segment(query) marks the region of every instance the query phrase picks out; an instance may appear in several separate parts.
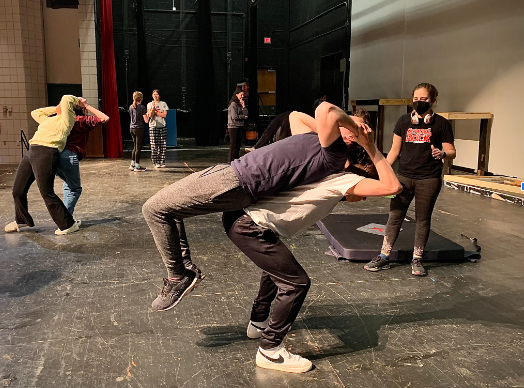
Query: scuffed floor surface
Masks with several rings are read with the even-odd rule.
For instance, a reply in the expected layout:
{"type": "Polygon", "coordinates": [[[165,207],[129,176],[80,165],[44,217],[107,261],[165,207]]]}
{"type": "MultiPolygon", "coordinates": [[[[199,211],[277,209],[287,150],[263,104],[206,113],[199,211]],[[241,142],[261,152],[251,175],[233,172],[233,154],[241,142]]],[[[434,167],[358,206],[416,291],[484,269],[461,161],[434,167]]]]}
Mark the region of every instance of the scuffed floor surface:
{"type": "MultiPolygon", "coordinates": [[[[257,290],[260,272],[225,236],[217,213],[192,219],[186,223],[194,260],[208,276],[195,291],[170,312],[152,313],[149,305],[158,292],[165,271],[141,212],[141,205],[158,190],[192,172],[227,159],[226,149],[208,148],[197,150],[168,150],[167,169],[135,173],[127,169],[129,160],[88,160],[81,162],[84,191],[74,215],[83,222],[79,233],[59,237],[34,184],[28,201],[38,227],[17,234],[0,234],[0,387],[316,387],[524,387],[524,208],[444,188],[433,216],[433,230],[454,241],[461,242],[460,232],[478,239],[483,255],[479,262],[428,264],[429,276],[414,279],[407,264],[397,264],[388,271],[366,273],[362,263],[342,263],[324,254],[329,244],[315,226],[286,242],[312,278],[312,288],[285,344],[291,351],[312,359],[315,369],[301,376],[259,369],[254,365],[258,342],[247,339],[245,332],[252,300],[257,290]]],[[[14,219],[11,189],[15,171],[4,166],[0,172],[0,218],[3,226],[14,219]]],[[[336,213],[388,212],[387,199],[370,199],[360,204],[338,204],[336,213]]],[[[56,180],[57,193],[61,193],[61,182],[56,180]]]]}

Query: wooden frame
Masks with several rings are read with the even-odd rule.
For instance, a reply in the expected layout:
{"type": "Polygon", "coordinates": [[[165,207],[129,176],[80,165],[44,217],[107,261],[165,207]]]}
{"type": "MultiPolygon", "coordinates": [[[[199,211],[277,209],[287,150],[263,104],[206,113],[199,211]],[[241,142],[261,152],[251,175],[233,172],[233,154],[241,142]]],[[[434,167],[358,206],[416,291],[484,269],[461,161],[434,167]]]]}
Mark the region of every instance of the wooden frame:
{"type": "Polygon", "coordinates": [[[380,152],[383,152],[384,128],[384,106],[398,106],[407,105],[407,113],[411,112],[412,108],[411,106],[412,102],[412,99],[362,99],[360,100],[351,100],[350,103],[354,111],[357,106],[373,105],[377,105],[377,121],[375,143],[380,152]]]}

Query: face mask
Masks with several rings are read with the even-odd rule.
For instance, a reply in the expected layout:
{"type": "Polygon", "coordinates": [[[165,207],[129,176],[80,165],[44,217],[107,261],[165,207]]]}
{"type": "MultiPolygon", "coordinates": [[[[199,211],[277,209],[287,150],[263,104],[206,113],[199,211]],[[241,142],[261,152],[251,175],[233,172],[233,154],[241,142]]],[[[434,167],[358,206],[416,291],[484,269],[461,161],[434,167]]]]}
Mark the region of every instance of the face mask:
{"type": "Polygon", "coordinates": [[[430,109],[431,105],[429,102],[425,101],[419,101],[414,101],[413,103],[413,107],[418,114],[421,115],[425,113],[430,109]]]}

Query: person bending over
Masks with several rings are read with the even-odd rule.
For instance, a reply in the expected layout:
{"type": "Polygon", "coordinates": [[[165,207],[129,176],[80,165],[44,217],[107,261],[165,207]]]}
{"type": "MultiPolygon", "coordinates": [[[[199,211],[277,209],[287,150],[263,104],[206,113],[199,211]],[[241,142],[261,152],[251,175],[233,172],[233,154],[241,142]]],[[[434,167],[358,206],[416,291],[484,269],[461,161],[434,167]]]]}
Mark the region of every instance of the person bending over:
{"type": "Polygon", "coordinates": [[[263,271],[258,294],[254,301],[247,330],[248,338],[260,338],[260,344],[256,357],[256,365],[260,367],[295,373],[307,372],[313,366],[310,361],[300,356],[289,353],[283,345],[284,338],[298,315],[311,284],[310,278],[291,252],[278,237],[290,237],[312,225],[329,214],[339,201],[345,197],[348,202],[355,202],[367,196],[381,196],[399,193],[402,188],[391,167],[379,151],[374,146],[370,130],[361,128],[355,140],[365,148],[357,145],[348,156],[350,163],[346,169],[355,172],[334,174],[318,182],[302,185],[271,197],[267,197],[241,211],[224,213],[223,222],[227,234],[231,241],[263,271]],[[365,176],[374,176],[378,172],[379,180],[365,178],[365,176]],[[274,310],[270,316],[271,304],[274,310]],[[377,170],[370,169],[374,165],[377,170]]]}
{"type": "Polygon", "coordinates": [[[54,234],[61,235],[78,231],[80,222],[76,222],[64,204],[54,191],[54,180],[60,161],[60,152],[64,149],[67,138],[76,120],[76,115],[74,111],[74,106],[78,106],[79,102],[77,97],[70,95],[64,95],[61,99],[60,104],[55,107],[40,108],[32,111],[31,116],[40,125],[30,141],[29,150],[20,163],[18,167],[12,191],[15,208],[15,220],[4,227],[6,232],[19,232],[21,227],[31,227],[35,225],[33,219],[28,210],[27,194],[32,184],[36,180],[38,188],[50,215],[58,228],[54,234]]]}
{"type": "Polygon", "coordinates": [[[194,288],[201,277],[198,268],[192,262],[184,225],[184,218],[216,212],[232,211],[242,209],[263,197],[270,196],[297,186],[318,181],[333,173],[342,171],[347,161],[347,145],[341,134],[341,127],[345,138],[352,134],[358,135],[357,127],[368,127],[362,123],[356,124],[354,120],[337,107],[324,102],[317,110],[315,119],[304,114],[296,123],[298,134],[243,156],[229,164],[217,165],[192,174],[161,190],[150,198],[143,206],[143,215],[151,231],[157,248],[161,255],[167,270],[167,277],[160,293],[151,305],[154,310],[163,311],[173,308],[194,288]]]}

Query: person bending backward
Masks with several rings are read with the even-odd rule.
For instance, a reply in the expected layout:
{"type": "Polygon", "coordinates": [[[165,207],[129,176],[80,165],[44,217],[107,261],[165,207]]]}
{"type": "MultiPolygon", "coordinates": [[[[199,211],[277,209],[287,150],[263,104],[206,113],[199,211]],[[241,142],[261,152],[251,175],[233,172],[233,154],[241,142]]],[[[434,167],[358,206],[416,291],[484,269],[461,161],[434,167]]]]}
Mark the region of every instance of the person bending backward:
{"type": "Polygon", "coordinates": [[[57,176],[64,181],[63,186],[63,202],[70,214],[73,215],[75,207],[78,201],[82,191],[79,163],[86,155],[86,151],[89,134],[99,123],[105,123],[110,119],[107,115],[89,105],[85,98],[79,98],[79,108],[75,109],[76,119],[75,123],[67,139],[64,150],[60,154],[60,161],[57,172],[57,176]],[[93,113],[93,115],[87,116],[86,111],[93,113]]]}
{"type": "Polygon", "coordinates": [[[328,103],[324,103],[317,109],[315,119],[306,115],[299,115],[292,125],[296,125],[298,134],[245,155],[229,164],[220,164],[192,174],[161,190],[147,201],[143,206],[143,214],[167,269],[167,278],[159,295],[152,303],[152,308],[158,311],[172,309],[186,295],[192,290],[201,279],[201,273],[192,261],[184,226],[184,219],[192,216],[243,209],[263,197],[273,195],[300,185],[318,181],[333,173],[342,171],[347,160],[347,145],[341,135],[341,128],[358,136],[357,127],[368,127],[362,123],[356,124],[354,120],[338,108],[328,103]]]}
{"type": "Polygon", "coordinates": [[[27,194],[32,184],[35,180],[49,213],[59,229],[54,232],[58,235],[71,233],[78,230],[80,222],[76,222],[63,203],[54,191],[54,181],[60,160],[60,153],[64,148],[68,136],[76,120],[74,109],[79,103],[79,99],[71,95],[64,95],[58,106],[35,109],[30,114],[39,125],[37,130],[29,143],[29,150],[20,163],[16,174],[12,192],[15,208],[15,220],[4,227],[6,232],[19,232],[21,227],[31,227],[35,225],[33,219],[28,210],[27,194]]]}
{"type": "Polygon", "coordinates": [[[348,153],[349,164],[346,169],[356,173],[337,173],[317,182],[299,186],[271,197],[267,197],[241,211],[224,213],[223,222],[228,237],[263,271],[258,294],[254,301],[247,330],[248,338],[261,338],[256,357],[256,363],[259,367],[297,373],[308,371],[312,366],[310,361],[302,357],[288,353],[283,344],[283,340],[296,318],[306,297],[311,281],[307,274],[290,251],[279,238],[279,236],[290,237],[312,225],[329,214],[339,201],[345,197],[348,202],[356,202],[367,196],[380,196],[398,194],[402,188],[391,167],[379,151],[375,148],[369,128],[359,128],[359,135],[354,138],[359,145],[348,153]],[[376,176],[378,171],[379,180],[365,178],[364,176],[376,176]],[[273,304],[273,311],[270,317],[271,304],[273,304]]]}
{"type": "Polygon", "coordinates": [[[387,161],[392,165],[400,154],[398,177],[403,189],[401,193],[391,200],[389,216],[385,232],[381,253],[363,267],[369,271],[377,271],[389,268],[389,256],[400,231],[401,226],[411,201],[415,198],[415,210],[416,226],[413,257],[412,262],[412,274],[416,276],[424,276],[428,274],[422,264],[423,252],[429,236],[432,212],[441,189],[442,179],[443,160],[453,160],[456,156],[453,134],[450,123],[443,117],[435,113],[432,108],[437,101],[438,93],[436,87],[428,83],[421,83],[415,87],[412,94],[413,102],[413,112],[400,117],[394,129],[393,141],[391,149],[387,156],[387,161]]]}

